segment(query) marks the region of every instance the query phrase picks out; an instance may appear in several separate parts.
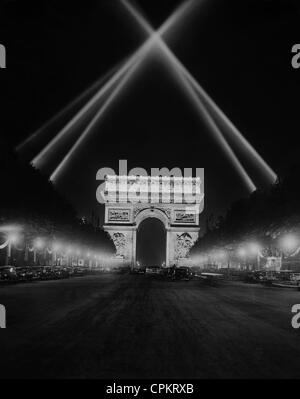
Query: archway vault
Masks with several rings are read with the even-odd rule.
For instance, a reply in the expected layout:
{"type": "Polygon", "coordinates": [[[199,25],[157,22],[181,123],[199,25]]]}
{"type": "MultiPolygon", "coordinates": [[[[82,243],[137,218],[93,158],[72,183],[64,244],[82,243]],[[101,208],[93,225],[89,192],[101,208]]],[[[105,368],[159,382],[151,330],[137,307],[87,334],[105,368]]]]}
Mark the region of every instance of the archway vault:
{"type": "Polygon", "coordinates": [[[126,176],[107,176],[105,192],[105,221],[104,230],[109,233],[116,247],[116,257],[133,267],[136,267],[136,249],[137,231],[141,223],[148,218],[156,218],[163,223],[166,233],[166,266],[182,264],[187,264],[190,250],[199,236],[199,216],[203,208],[203,193],[201,189],[203,182],[200,178],[154,177],[126,176]],[[130,195],[135,184],[135,196],[130,195]]]}
{"type": "Polygon", "coordinates": [[[141,267],[151,266],[155,265],[164,267],[166,263],[167,250],[166,241],[167,232],[163,223],[159,218],[155,217],[149,217],[143,219],[137,227],[137,238],[136,253],[137,265],[141,267]]]}
{"type": "Polygon", "coordinates": [[[145,220],[149,218],[155,218],[161,221],[166,229],[170,227],[169,223],[169,219],[165,211],[156,207],[152,206],[150,206],[138,212],[136,212],[135,223],[138,230],[140,224],[145,220]]]}

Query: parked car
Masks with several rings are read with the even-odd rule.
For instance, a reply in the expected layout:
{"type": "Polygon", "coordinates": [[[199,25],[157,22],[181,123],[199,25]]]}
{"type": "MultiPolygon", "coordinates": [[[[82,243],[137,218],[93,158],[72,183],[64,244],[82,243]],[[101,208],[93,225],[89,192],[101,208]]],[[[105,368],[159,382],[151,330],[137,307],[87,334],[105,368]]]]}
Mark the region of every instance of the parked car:
{"type": "Polygon", "coordinates": [[[116,267],[112,270],[116,273],[119,274],[125,274],[129,272],[130,272],[130,268],[126,266],[118,266],[120,267],[116,267]]]}
{"type": "Polygon", "coordinates": [[[68,274],[69,277],[72,277],[74,274],[74,267],[70,266],[64,266],[64,268],[68,274]]]}
{"type": "Polygon", "coordinates": [[[173,269],[172,276],[171,275],[172,280],[182,280],[189,281],[192,277],[192,273],[189,267],[179,266],[181,267],[175,267],[177,268],[173,269]]]}
{"type": "Polygon", "coordinates": [[[134,268],[130,270],[130,274],[145,274],[146,269],[141,267],[137,267],[135,268],[134,268]]]}
{"type": "Polygon", "coordinates": [[[62,274],[64,278],[69,278],[71,275],[70,271],[68,267],[61,267],[62,271],[62,274]]]}
{"type": "Polygon", "coordinates": [[[151,274],[154,275],[161,274],[161,272],[162,268],[158,266],[147,266],[145,270],[146,275],[147,274],[151,274]]]}
{"type": "Polygon", "coordinates": [[[30,266],[30,268],[32,272],[32,280],[38,280],[42,278],[43,270],[44,268],[41,266],[30,266]]]}
{"type": "Polygon", "coordinates": [[[18,282],[19,281],[31,281],[33,278],[34,273],[31,267],[27,266],[29,267],[16,267],[16,273],[18,282]]]}
{"type": "Polygon", "coordinates": [[[254,271],[247,273],[244,277],[244,282],[247,283],[259,283],[265,281],[266,277],[266,273],[265,273],[261,271],[254,271]]]}
{"type": "Polygon", "coordinates": [[[53,277],[57,279],[66,278],[70,276],[68,269],[66,267],[54,266],[53,268],[52,266],[52,271],[53,277]]]}
{"type": "Polygon", "coordinates": [[[73,275],[76,276],[83,276],[85,273],[85,269],[81,267],[74,267],[73,271],[73,275]]]}
{"type": "Polygon", "coordinates": [[[17,281],[17,277],[16,268],[13,266],[1,266],[0,269],[0,280],[11,281],[17,281]]]}
{"type": "Polygon", "coordinates": [[[147,269],[140,267],[142,268],[138,268],[137,270],[137,274],[145,274],[146,270],[147,269]]]}
{"type": "Polygon", "coordinates": [[[42,266],[41,275],[40,279],[41,278],[43,280],[49,280],[55,278],[55,275],[51,266],[42,266]]]}
{"type": "Polygon", "coordinates": [[[172,278],[173,272],[174,274],[175,266],[170,266],[172,267],[166,267],[162,269],[162,275],[168,278],[172,278]]]}

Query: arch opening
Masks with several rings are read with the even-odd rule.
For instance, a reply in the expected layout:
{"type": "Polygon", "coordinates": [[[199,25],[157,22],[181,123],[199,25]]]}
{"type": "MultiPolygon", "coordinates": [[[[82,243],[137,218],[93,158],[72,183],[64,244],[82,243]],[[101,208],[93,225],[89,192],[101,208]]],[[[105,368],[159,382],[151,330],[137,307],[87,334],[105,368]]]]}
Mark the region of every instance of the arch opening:
{"type": "Polygon", "coordinates": [[[150,217],[141,221],[138,228],[137,233],[136,255],[136,259],[140,266],[144,267],[151,266],[161,266],[166,263],[166,232],[165,227],[163,223],[160,219],[154,217],[150,217]]]}

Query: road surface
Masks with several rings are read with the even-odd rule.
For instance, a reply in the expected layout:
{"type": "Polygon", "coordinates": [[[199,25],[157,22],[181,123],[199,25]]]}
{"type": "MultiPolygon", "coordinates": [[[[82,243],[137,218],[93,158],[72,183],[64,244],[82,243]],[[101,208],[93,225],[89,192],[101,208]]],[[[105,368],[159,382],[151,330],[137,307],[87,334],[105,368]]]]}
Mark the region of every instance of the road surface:
{"type": "Polygon", "coordinates": [[[300,292],[288,289],[272,288],[234,282],[218,287],[204,286],[198,281],[166,281],[143,275],[128,275],[107,274],[56,281],[34,282],[0,287],[0,304],[6,305],[7,317],[7,329],[0,329],[0,377],[43,378],[275,378],[300,377],[300,331],[291,327],[291,306],[300,302],[300,292]]]}

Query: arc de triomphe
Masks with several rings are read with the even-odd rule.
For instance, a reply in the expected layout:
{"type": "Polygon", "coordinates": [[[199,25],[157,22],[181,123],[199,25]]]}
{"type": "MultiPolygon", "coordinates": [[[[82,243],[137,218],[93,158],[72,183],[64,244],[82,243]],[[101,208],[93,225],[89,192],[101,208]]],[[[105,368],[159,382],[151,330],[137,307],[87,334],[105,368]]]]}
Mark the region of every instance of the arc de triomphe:
{"type": "Polygon", "coordinates": [[[105,189],[104,193],[105,203],[105,219],[104,230],[108,232],[113,241],[116,248],[116,257],[121,259],[132,267],[136,267],[136,248],[137,234],[141,223],[148,218],[157,218],[163,223],[166,233],[166,266],[182,264],[188,259],[190,250],[198,238],[199,232],[199,216],[203,209],[204,187],[203,177],[192,178],[152,176],[118,176],[112,175],[105,178],[105,189]]]}

